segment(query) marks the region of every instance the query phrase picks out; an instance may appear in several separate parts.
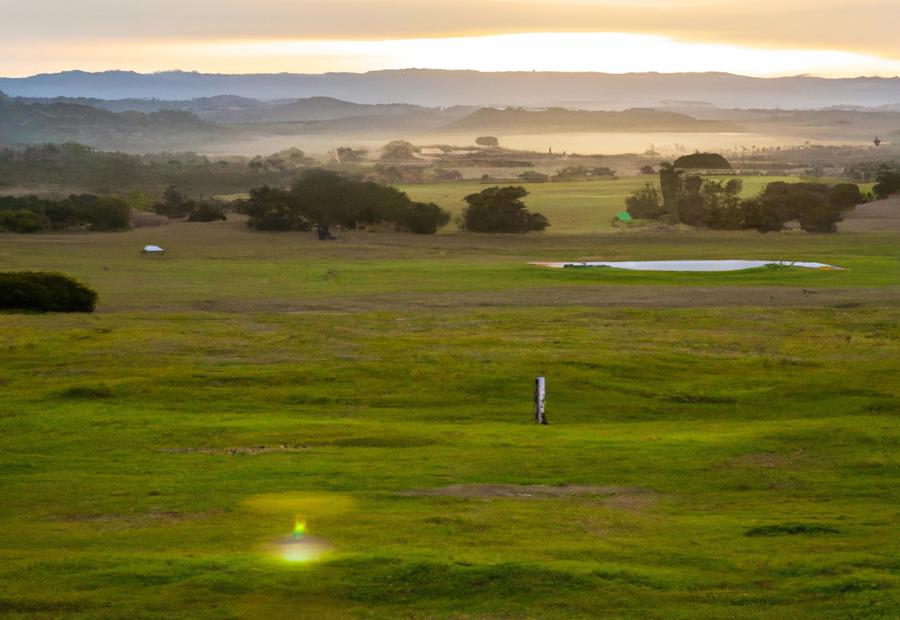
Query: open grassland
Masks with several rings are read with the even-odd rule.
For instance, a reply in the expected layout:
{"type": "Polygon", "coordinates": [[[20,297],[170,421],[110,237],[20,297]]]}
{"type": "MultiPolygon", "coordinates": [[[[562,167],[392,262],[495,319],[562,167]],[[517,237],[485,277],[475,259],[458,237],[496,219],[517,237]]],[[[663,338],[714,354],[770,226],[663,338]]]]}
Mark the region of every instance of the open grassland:
{"type": "Polygon", "coordinates": [[[344,233],[336,243],[316,243],[309,234],[262,234],[233,223],[181,224],[117,234],[0,236],[0,269],[50,269],[72,273],[97,288],[101,300],[96,315],[0,315],[0,616],[15,618],[97,617],[502,618],[896,618],[898,613],[898,417],[900,409],[900,241],[898,234],[780,235],[679,232],[504,236],[344,233]],[[727,274],[664,274],[531,268],[529,260],[591,259],[762,258],[824,261],[850,271],[760,270],[727,274]],[[286,563],[271,545],[291,532],[298,512],[335,550],[318,563],[286,563]],[[550,427],[530,424],[531,381],[539,373],[548,376],[550,427]],[[141,259],[138,249],[151,241],[171,249],[166,259],[141,259]]]}

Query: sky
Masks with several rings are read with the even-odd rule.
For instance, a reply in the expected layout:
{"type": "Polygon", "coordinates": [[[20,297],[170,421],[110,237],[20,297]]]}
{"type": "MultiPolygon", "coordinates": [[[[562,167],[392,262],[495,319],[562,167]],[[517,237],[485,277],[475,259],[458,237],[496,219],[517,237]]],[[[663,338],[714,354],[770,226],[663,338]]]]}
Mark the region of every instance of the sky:
{"type": "Polygon", "coordinates": [[[838,77],[863,75],[900,76],[900,39],[895,32],[900,20],[900,0],[609,0],[130,0],[0,0],[0,76],[20,76],[74,69],[93,71],[119,69],[149,72],[175,69],[222,73],[323,72],[413,68],[538,71],[665,72],[723,71],[762,77],[805,74],[838,77]]]}

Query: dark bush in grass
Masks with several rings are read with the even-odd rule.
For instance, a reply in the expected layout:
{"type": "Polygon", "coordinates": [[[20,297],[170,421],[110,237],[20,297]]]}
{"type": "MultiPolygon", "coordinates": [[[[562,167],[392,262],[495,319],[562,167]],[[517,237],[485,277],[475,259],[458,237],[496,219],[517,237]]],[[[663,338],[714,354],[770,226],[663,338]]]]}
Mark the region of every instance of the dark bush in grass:
{"type": "Polygon", "coordinates": [[[43,272],[0,272],[0,310],[23,310],[43,312],[92,312],[96,305],[97,293],[83,284],[72,278],[63,274],[43,272]]]}
{"type": "Polygon", "coordinates": [[[806,535],[837,534],[838,530],[832,527],[813,524],[789,523],[760,526],[749,528],[744,534],[750,537],[792,535],[806,535]]]}
{"type": "Polygon", "coordinates": [[[50,228],[50,221],[45,217],[28,209],[19,209],[14,211],[0,211],[0,230],[4,230],[17,233],[32,233],[50,228]]]}

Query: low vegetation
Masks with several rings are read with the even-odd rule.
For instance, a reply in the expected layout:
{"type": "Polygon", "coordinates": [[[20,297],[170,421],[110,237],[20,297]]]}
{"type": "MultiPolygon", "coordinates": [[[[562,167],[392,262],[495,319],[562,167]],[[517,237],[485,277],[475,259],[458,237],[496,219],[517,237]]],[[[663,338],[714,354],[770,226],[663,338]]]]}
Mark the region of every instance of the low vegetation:
{"type": "Polygon", "coordinates": [[[131,222],[131,210],[128,204],[120,198],[98,196],[90,194],[69,195],[63,200],[43,199],[33,195],[17,197],[11,196],[0,196],[0,230],[19,233],[31,233],[49,230],[60,230],[74,228],[84,228],[95,231],[114,231],[127,229],[131,222]]]}
{"type": "Polygon", "coordinates": [[[0,272],[0,310],[11,310],[43,312],[93,312],[97,301],[97,293],[72,277],[58,273],[40,272],[0,272]]]}

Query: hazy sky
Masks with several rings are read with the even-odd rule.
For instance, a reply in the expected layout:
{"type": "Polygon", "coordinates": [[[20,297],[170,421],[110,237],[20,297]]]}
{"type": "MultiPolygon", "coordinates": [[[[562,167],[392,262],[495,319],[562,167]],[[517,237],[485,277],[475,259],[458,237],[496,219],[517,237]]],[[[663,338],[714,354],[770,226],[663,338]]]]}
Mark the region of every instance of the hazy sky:
{"type": "Polygon", "coordinates": [[[52,0],[0,0],[0,75],[17,76],[70,69],[194,70],[225,73],[358,71],[413,67],[493,70],[626,71],[724,71],[763,76],[807,73],[830,76],[859,75],[900,75],[900,0],[379,0],[52,0]]]}

